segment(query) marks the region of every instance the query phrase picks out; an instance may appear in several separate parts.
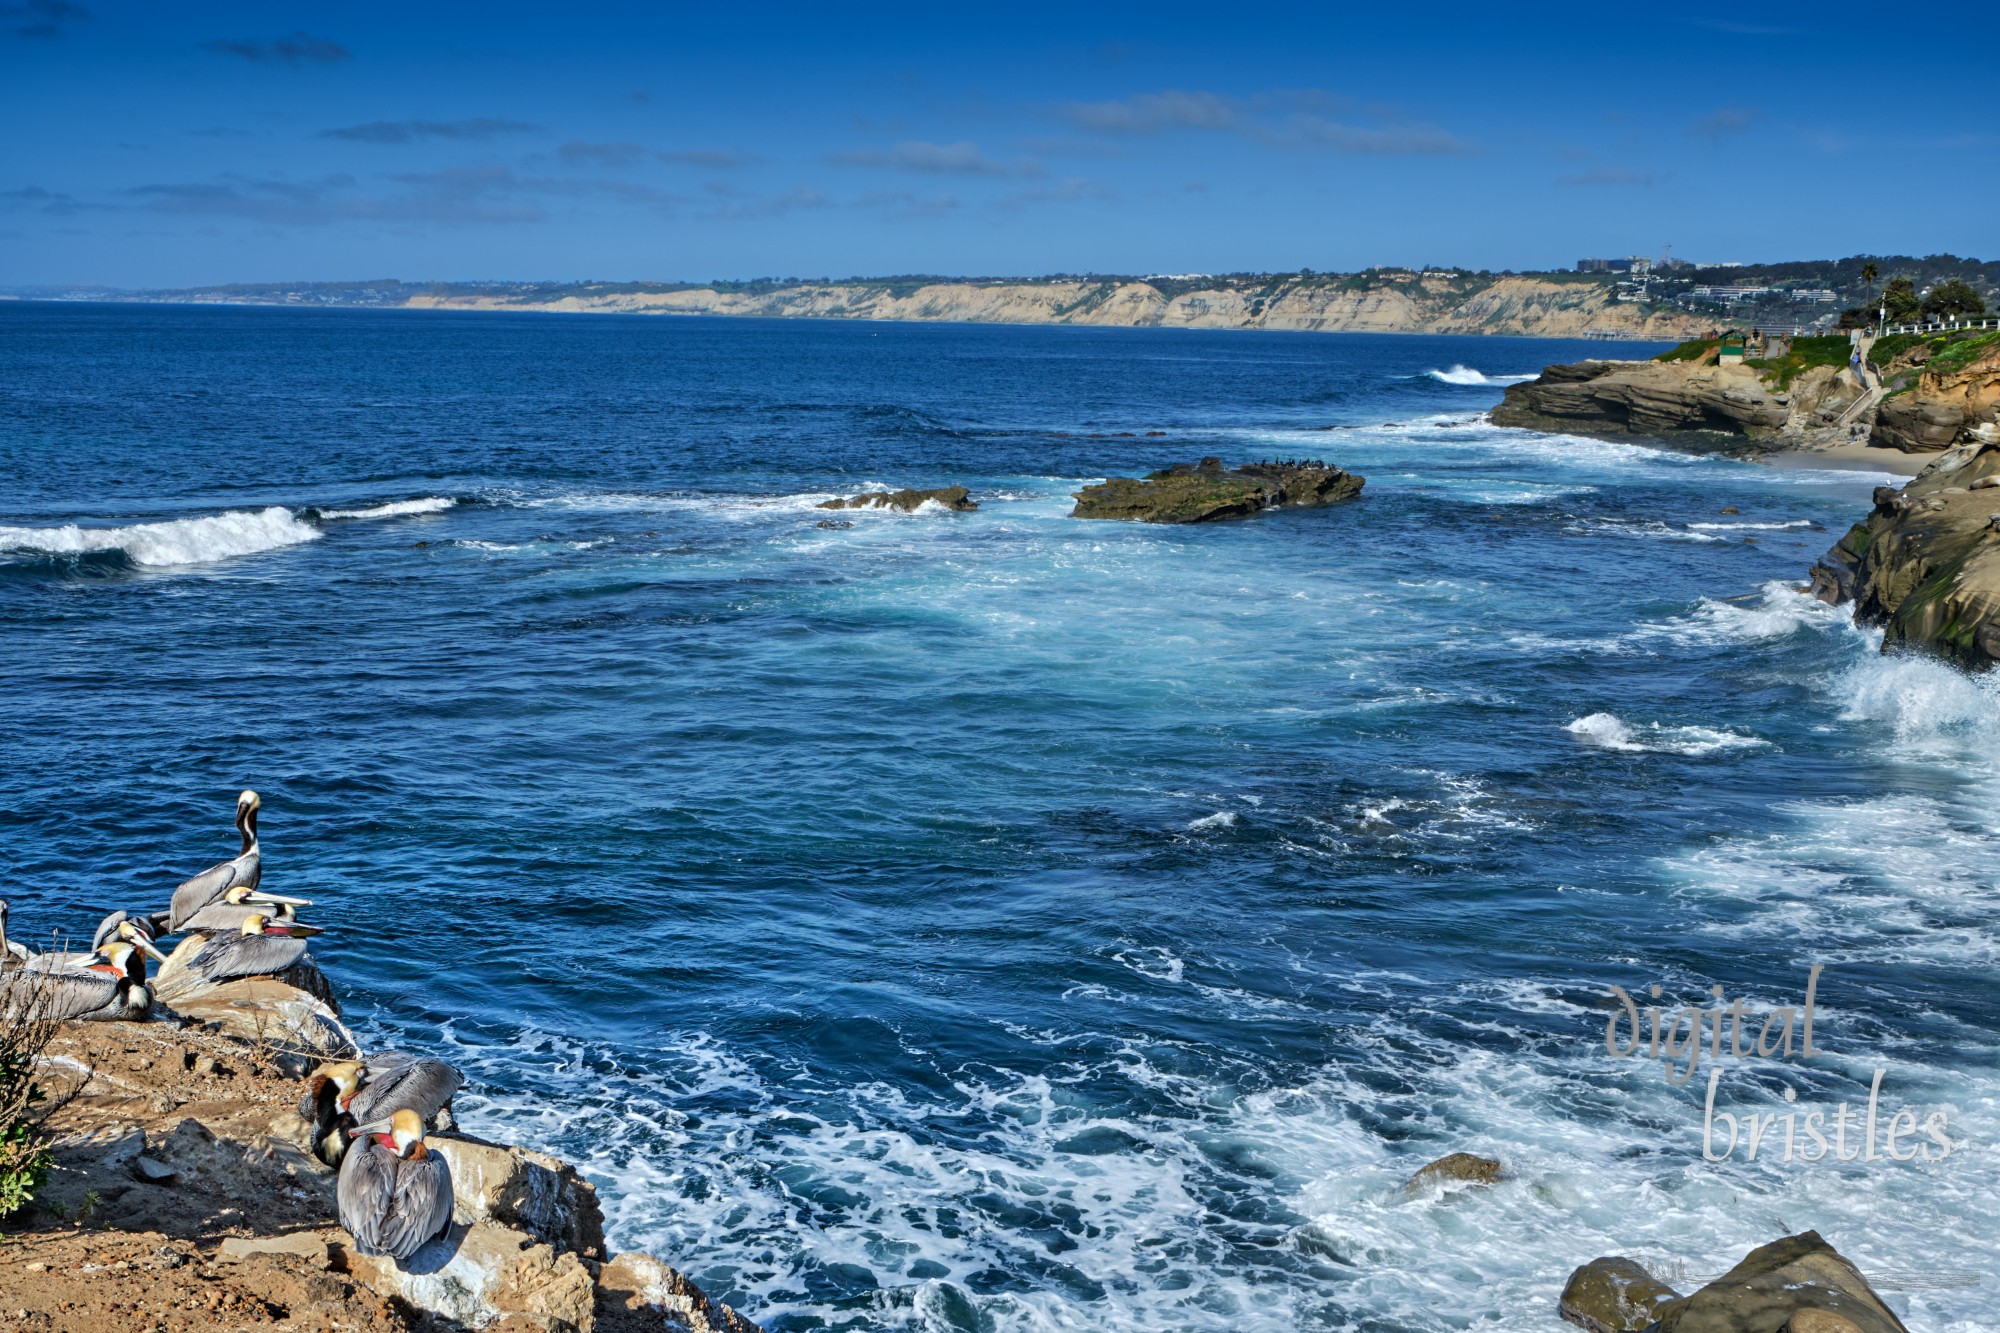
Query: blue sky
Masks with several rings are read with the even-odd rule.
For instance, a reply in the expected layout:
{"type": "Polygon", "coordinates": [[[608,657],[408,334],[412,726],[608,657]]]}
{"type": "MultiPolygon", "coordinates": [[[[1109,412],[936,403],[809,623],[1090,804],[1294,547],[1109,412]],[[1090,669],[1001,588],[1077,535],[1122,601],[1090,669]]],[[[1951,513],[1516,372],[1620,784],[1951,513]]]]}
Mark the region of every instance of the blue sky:
{"type": "Polygon", "coordinates": [[[1927,6],[1903,24],[1877,4],[1505,7],[1446,4],[936,6],[128,4],[89,0],[0,0],[0,284],[170,285],[287,279],[690,279],[907,273],[1192,272],[1423,264],[1523,269],[1662,249],[1703,261],[1942,251],[1993,257],[2000,199],[2000,127],[1976,102],[1924,93],[1969,74],[2000,35],[2000,5],[1927,6]]]}

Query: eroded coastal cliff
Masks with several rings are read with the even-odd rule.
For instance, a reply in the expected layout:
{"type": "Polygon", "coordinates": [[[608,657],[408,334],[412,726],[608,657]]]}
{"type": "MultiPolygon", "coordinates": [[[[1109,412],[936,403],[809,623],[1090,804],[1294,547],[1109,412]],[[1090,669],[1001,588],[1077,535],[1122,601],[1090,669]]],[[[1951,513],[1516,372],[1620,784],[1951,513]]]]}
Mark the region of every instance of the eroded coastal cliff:
{"type": "Polygon", "coordinates": [[[1611,285],[1553,275],[1491,275],[1443,271],[1433,274],[1382,272],[1354,275],[1286,275],[1257,285],[1122,279],[1018,282],[804,283],[724,291],[714,287],[618,284],[548,294],[468,293],[411,294],[402,304],[413,308],[830,318],[878,320],[1391,333],[1500,334],[1555,337],[1598,335],[1662,339],[1687,338],[1710,321],[1682,311],[1650,309],[1618,300],[1611,285]]]}
{"type": "Polygon", "coordinates": [[[1812,592],[1832,604],[1852,604],[1857,622],[1883,628],[1885,650],[1908,647],[1932,652],[1972,669],[2000,664],[2000,331],[1969,329],[1873,340],[1804,339],[1735,364],[1722,364],[1717,343],[1689,344],[1652,362],[1594,361],[1549,367],[1534,381],[1510,387],[1492,419],[1499,425],[1606,436],[1643,435],[1678,442],[1699,435],[1705,446],[1755,451],[1852,449],[1859,445],[1934,458],[1906,487],[1878,487],[1875,508],[1829,551],[1812,571],[1812,592]]]}

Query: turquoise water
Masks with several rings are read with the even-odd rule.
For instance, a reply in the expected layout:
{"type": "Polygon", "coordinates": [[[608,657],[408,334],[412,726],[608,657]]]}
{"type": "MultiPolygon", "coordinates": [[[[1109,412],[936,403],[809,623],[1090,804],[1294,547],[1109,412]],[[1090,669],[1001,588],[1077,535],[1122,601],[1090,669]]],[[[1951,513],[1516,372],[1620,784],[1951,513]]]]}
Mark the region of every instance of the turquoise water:
{"type": "Polygon", "coordinates": [[[1993,1304],[1995,851],[2000,705],[1993,686],[1924,660],[1880,658],[1875,638],[1791,589],[1885,479],[1495,429],[1482,420],[1505,380],[1606,346],[1528,340],[0,304],[0,847],[18,932],[81,928],[230,853],[234,792],[261,791],[268,883],[318,900],[318,955],[370,1037],[440,1051],[467,1069],[466,1123],[569,1156],[600,1184],[615,1245],[657,1251],[774,1329],[1550,1329],[1562,1278],[1602,1252],[1719,1273],[1757,1241],[1815,1226],[1872,1272],[1947,1274],[1890,1295],[1915,1328],[1981,1329],[1993,1304]],[[1958,1150],[1940,1162],[1702,1160],[1704,1085],[1603,1051],[1607,987],[1797,1006],[1817,962],[1819,1060],[1725,1061],[1717,1105],[1747,1112],[1862,1101],[1882,1065],[1885,1104],[1946,1111],[1958,1150]],[[1203,455],[1323,457],[1369,477],[1355,504],[1187,529],[1069,520],[1080,483],[1203,455]],[[828,515],[815,502],[872,487],[961,483],[979,512],[828,515]],[[1511,1178],[1479,1194],[1403,1194],[1415,1166],[1461,1148],[1503,1158],[1511,1178]]]}

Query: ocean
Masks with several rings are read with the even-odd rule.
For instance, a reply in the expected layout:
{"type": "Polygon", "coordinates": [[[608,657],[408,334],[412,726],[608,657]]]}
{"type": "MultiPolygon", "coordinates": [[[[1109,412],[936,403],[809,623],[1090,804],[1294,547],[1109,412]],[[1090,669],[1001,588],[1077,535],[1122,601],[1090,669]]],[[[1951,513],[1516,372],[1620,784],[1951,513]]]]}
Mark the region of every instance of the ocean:
{"type": "Polygon", "coordinates": [[[1887,477],[1498,429],[1483,418],[1506,384],[1549,363],[1657,348],[1538,340],[0,302],[0,864],[18,936],[84,933],[109,908],[161,906],[180,877],[233,854],[235,792],[262,792],[266,886],[315,899],[316,955],[366,1040],[445,1055],[467,1071],[462,1123],[575,1161],[599,1187],[614,1248],[652,1250],[773,1330],[1556,1330],[1555,1298],[1573,1266],[1616,1252],[1699,1281],[1775,1236],[1815,1227],[1873,1277],[1914,1329],[1992,1328],[2000,1061],[2000,689],[1927,659],[1879,655],[1879,638],[1796,588],[1887,477]],[[1069,519],[1079,485],[1204,456],[1326,458],[1369,479],[1353,504],[1183,529],[1069,519]],[[1701,1048],[1696,1067],[1606,1051],[1617,988],[1649,1007],[1797,1014],[1816,965],[1814,1057],[1701,1048]],[[1941,1128],[1809,1160],[1804,1113],[1866,1106],[1877,1069],[1879,1117],[1941,1128]],[[828,512],[816,502],[869,489],[969,485],[978,512],[828,512]],[[1454,1150],[1499,1158],[1507,1176],[1486,1189],[1404,1189],[1416,1167],[1454,1150]],[[1707,1108],[1762,1127],[1755,1161],[1707,1108]]]}

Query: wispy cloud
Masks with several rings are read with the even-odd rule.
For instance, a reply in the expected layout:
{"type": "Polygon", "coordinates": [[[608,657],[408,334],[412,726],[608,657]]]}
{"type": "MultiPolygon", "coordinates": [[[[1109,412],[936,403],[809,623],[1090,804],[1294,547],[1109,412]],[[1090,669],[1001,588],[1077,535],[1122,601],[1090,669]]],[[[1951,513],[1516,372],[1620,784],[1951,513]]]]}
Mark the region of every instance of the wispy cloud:
{"type": "Polygon", "coordinates": [[[379,121],[321,131],[317,137],[385,145],[405,144],[428,138],[459,140],[483,140],[506,134],[536,132],[542,127],[526,122],[482,117],[456,121],[411,120],[407,121],[379,121]]]}
{"type": "Polygon", "coordinates": [[[1643,187],[1652,185],[1656,178],[1650,173],[1642,173],[1619,167],[1602,167],[1558,178],[1556,184],[1569,187],[1643,187]]]}
{"type": "Polygon", "coordinates": [[[941,217],[956,211],[963,205],[955,194],[944,192],[926,197],[913,192],[899,191],[876,191],[865,193],[854,201],[855,207],[879,211],[890,217],[941,217]]]}
{"type": "Polygon", "coordinates": [[[705,188],[720,202],[700,215],[704,220],[738,221],[763,220],[782,216],[798,211],[823,209],[833,206],[833,200],[818,190],[808,186],[801,185],[780,193],[763,196],[750,196],[723,182],[710,182],[705,188]]]}
{"type": "Polygon", "coordinates": [[[37,212],[49,216],[72,216],[82,212],[109,211],[114,206],[100,203],[85,203],[66,193],[51,191],[41,187],[32,186],[0,192],[0,207],[37,212]]]}
{"type": "Polygon", "coordinates": [[[1763,119],[1763,111],[1748,107],[1722,107],[1694,124],[1689,132],[1696,137],[1715,143],[1731,135],[1747,131],[1763,119]]]}
{"type": "Polygon", "coordinates": [[[571,140],[557,148],[557,156],[569,164],[591,164],[615,168],[634,167],[649,159],[674,165],[700,167],[706,169],[732,169],[756,164],[762,160],[750,155],[727,151],[693,150],[653,151],[640,144],[627,141],[602,143],[571,140]]]}
{"type": "Polygon", "coordinates": [[[1747,23],[1736,20],[1705,18],[1691,20],[1698,26],[1735,35],[1760,36],[1792,36],[1800,34],[1800,29],[1790,27],[1747,23]]]}
{"type": "Polygon", "coordinates": [[[63,36],[67,25],[88,21],[91,17],[87,9],[68,0],[26,0],[22,3],[0,3],[0,21],[11,35],[26,39],[51,39],[63,36]]]}
{"type": "Polygon", "coordinates": [[[715,169],[733,169],[761,164],[763,159],[754,155],[730,151],[706,150],[670,150],[654,153],[656,159],[670,164],[715,169]]]}
{"type": "Polygon", "coordinates": [[[541,222],[547,216],[541,200],[607,197],[669,213],[686,199],[631,182],[522,176],[502,165],[455,167],[434,172],[396,174],[387,178],[392,189],[368,188],[350,174],[335,174],[307,180],[229,174],[208,181],[147,184],[128,192],[152,211],[167,214],[231,217],[278,227],[305,228],[348,222],[430,222],[464,224],[512,224],[541,222]]]}
{"type": "Polygon", "coordinates": [[[998,177],[1036,176],[1044,173],[1041,164],[1027,158],[1014,162],[1003,162],[988,157],[973,143],[962,141],[945,144],[916,140],[906,140],[887,150],[863,150],[830,155],[826,160],[835,165],[892,169],[919,173],[998,177]]]}
{"type": "Polygon", "coordinates": [[[611,167],[627,167],[637,165],[649,155],[643,145],[631,142],[596,143],[581,141],[569,141],[557,148],[557,154],[564,162],[574,164],[594,164],[611,167]]]}
{"type": "Polygon", "coordinates": [[[1471,145],[1440,127],[1402,118],[1391,108],[1360,109],[1363,123],[1331,119],[1320,111],[1352,110],[1349,100],[1320,90],[1296,90],[1240,98],[1204,91],[1167,90],[1108,101],[1065,104],[1054,109],[1055,116],[1081,130],[1104,135],[1153,135],[1176,130],[1226,133],[1278,148],[1358,154],[1438,155],[1468,152],[1471,145]]]}
{"type": "Polygon", "coordinates": [[[1095,182],[1081,178],[1070,178],[1056,184],[1029,186],[1011,192],[991,201],[990,207],[1001,212],[1016,212],[1039,205],[1081,202],[1085,200],[1111,200],[1114,196],[1109,190],[1095,182]]]}
{"type": "Polygon", "coordinates": [[[274,62],[294,64],[315,63],[338,63],[352,59],[352,52],[342,44],[325,38],[315,37],[300,30],[267,42],[249,39],[215,39],[202,44],[202,49],[255,63],[274,62]]]}

